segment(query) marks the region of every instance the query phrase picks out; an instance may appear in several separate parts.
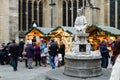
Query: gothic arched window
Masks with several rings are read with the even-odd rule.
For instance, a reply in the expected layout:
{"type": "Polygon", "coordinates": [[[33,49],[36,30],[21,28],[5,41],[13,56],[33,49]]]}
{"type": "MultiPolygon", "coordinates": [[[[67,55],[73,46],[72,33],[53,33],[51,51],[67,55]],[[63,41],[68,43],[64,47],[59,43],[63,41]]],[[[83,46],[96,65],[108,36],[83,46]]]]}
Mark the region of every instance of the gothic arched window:
{"type": "Polygon", "coordinates": [[[35,1],[34,4],[34,21],[37,21],[37,1],[35,1]]]}
{"type": "Polygon", "coordinates": [[[19,7],[18,5],[19,11],[19,31],[21,31],[21,16],[22,12],[21,11],[21,1],[19,0],[19,7]]]}
{"type": "Polygon", "coordinates": [[[79,7],[80,9],[83,5],[83,1],[81,0],[79,0],[79,7]]]}
{"type": "Polygon", "coordinates": [[[43,20],[43,5],[42,1],[40,1],[39,6],[39,26],[42,27],[43,25],[42,26],[43,20]]]}
{"type": "Polygon", "coordinates": [[[62,10],[63,14],[62,17],[63,15],[63,21],[62,19],[63,23],[63,26],[66,26],[66,3],[67,2],[63,1],[63,12],[62,10]]]}
{"type": "Polygon", "coordinates": [[[28,3],[28,28],[30,29],[32,26],[32,2],[30,0],[28,3]]]}
{"type": "Polygon", "coordinates": [[[68,26],[71,26],[71,1],[69,0],[68,3],[68,26]]]}
{"type": "Polygon", "coordinates": [[[27,14],[26,9],[26,0],[23,0],[22,5],[22,30],[25,31],[26,31],[26,12],[27,14]]]}
{"type": "Polygon", "coordinates": [[[73,23],[74,23],[77,16],[77,4],[76,0],[74,0],[73,5],[73,23]]]}
{"type": "Polygon", "coordinates": [[[115,27],[115,1],[111,0],[110,1],[110,26],[115,27]]]}
{"type": "Polygon", "coordinates": [[[117,24],[119,30],[120,28],[120,1],[118,1],[118,6],[117,4],[118,8],[118,12],[116,13],[118,13],[117,17],[117,21],[118,25],[117,24]]]}

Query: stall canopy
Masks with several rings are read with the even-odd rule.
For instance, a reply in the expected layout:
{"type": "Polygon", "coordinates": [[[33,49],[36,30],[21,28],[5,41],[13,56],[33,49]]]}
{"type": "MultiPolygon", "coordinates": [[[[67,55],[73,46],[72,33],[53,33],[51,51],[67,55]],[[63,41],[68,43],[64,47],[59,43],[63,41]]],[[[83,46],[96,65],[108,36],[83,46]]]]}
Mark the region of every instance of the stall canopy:
{"type": "Polygon", "coordinates": [[[94,31],[98,30],[99,31],[103,31],[107,34],[109,34],[115,36],[119,36],[120,34],[120,30],[113,27],[108,26],[96,25],[90,25],[92,26],[88,26],[86,32],[88,33],[92,33],[94,31]]]}
{"type": "Polygon", "coordinates": [[[67,34],[72,35],[76,34],[76,31],[74,27],[58,26],[60,27],[51,28],[49,27],[34,27],[29,30],[25,35],[27,36],[28,35],[41,36],[54,36],[52,35],[56,36],[54,35],[68,36],[67,34]],[[61,33],[65,32],[64,34],[66,33],[66,35],[61,34],[61,33]]]}
{"type": "Polygon", "coordinates": [[[69,36],[73,36],[76,32],[76,30],[72,27],[61,26],[57,27],[50,31],[52,32],[48,33],[49,36],[53,36],[55,37],[58,36],[63,36],[63,37],[67,36],[65,37],[69,36]]]}
{"type": "Polygon", "coordinates": [[[44,36],[51,32],[54,28],[48,28],[38,27],[34,27],[30,29],[25,35],[28,35],[33,32],[35,35],[36,33],[35,34],[36,31],[40,33],[37,34],[42,34],[38,36],[44,36]]]}
{"type": "MultiPolygon", "coordinates": [[[[25,35],[33,35],[42,36],[46,36],[54,34],[60,34],[61,32],[65,32],[71,35],[75,35],[77,32],[75,28],[74,27],[60,26],[58,27],[53,28],[47,27],[34,27],[29,30],[25,35]]],[[[113,27],[108,26],[96,25],[92,25],[88,26],[86,31],[87,33],[91,33],[95,31],[103,31],[107,34],[114,35],[112,36],[116,36],[120,35],[120,30],[113,27]]]]}

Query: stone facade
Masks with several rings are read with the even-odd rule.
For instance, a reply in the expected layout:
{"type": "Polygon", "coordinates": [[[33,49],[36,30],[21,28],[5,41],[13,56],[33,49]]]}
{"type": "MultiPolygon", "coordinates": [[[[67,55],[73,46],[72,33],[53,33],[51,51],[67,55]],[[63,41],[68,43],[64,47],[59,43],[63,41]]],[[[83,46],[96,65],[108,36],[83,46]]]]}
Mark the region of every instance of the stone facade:
{"type": "Polygon", "coordinates": [[[1,3],[0,8],[0,44],[4,42],[6,43],[10,41],[11,39],[15,39],[18,40],[18,0],[1,0],[2,5],[1,3]]]}
{"type": "MultiPolygon", "coordinates": [[[[20,18],[19,14],[22,14],[17,11],[19,11],[18,4],[19,6],[19,1],[26,1],[24,0],[1,0],[0,11],[0,43],[5,42],[5,43],[12,39],[16,39],[18,42],[19,36],[19,31],[23,31],[22,30],[23,29],[19,30],[19,17],[20,18]]],[[[63,10],[62,12],[63,6],[63,1],[65,1],[66,5],[66,26],[68,26],[68,9],[67,11],[68,7],[68,2],[71,2],[71,8],[69,9],[73,9],[73,5],[74,1],[78,2],[77,3],[77,10],[79,7],[79,2],[80,0],[30,0],[31,1],[32,1],[33,4],[34,2],[35,1],[39,2],[42,1],[43,5],[43,14],[42,18],[43,18],[42,22],[42,26],[45,27],[51,27],[51,19],[52,21],[52,23],[53,27],[58,26],[62,26],[63,24],[63,10]],[[53,11],[52,15],[51,14],[51,8],[49,4],[51,3],[51,1],[56,4],[56,5],[52,7],[53,11]],[[52,18],[51,16],[52,16],[54,17],[52,18]]],[[[88,1],[90,0],[85,0],[81,0],[81,1],[86,1],[86,5],[87,5],[84,11],[84,15],[86,16],[88,23],[89,24],[97,23],[103,25],[108,25],[109,27],[109,10],[107,5],[103,5],[106,4],[108,4],[106,3],[110,1],[108,0],[91,0],[89,1],[91,1],[92,4],[100,8],[99,10],[95,9],[91,9],[89,6],[88,1]]],[[[74,26],[73,15],[73,10],[71,10],[71,26],[74,26]]],[[[28,22],[28,17],[26,14],[26,31],[30,30],[29,29],[28,22]]],[[[26,10],[29,10],[27,9],[28,7],[27,5],[29,0],[25,0],[27,1],[26,6],[26,10]]],[[[34,20],[33,15],[30,17],[32,17],[32,21],[34,20]]],[[[22,22],[21,25],[20,27],[22,27],[22,26],[22,22]]],[[[34,14],[33,10],[32,13],[34,14]]],[[[39,17],[38,15],[37,20],[39,17]]],[[[21,3],[20,5],[22,5],[21,3]]],[[[37,14],[39,14],[38,12],[37,14]]]]}
{"type": "Polygon", "coordinates": [[[4,42],[8,42],[9,40],[10,35],[9,30],[10,30],[9,25],[10,25],[9,22],[9,0],[1,0],[2,5],[1,3],[0,8],[0,44],[4,42]]]}
{"type": "Polygon", "coordinates": [[[18,36],[19,34],[18,27],[19,29],[18,24],[18,19],[19,21],[18,16],[18,0],[9,0],[9,22],[10,26],[9,24],[10,30],[10,39],[16,39],[14,40],[18,41],[18,36]]]}

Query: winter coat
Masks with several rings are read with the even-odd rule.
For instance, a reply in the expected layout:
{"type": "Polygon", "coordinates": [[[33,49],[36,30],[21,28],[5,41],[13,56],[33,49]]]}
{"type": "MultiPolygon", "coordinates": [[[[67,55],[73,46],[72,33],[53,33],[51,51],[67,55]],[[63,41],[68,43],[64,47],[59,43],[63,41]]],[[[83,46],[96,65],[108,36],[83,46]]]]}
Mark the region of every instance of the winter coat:
{"type": "Polygon", "coordinates": [[[110,57],[109,54],[109,50],[108,50],[106,45],[101,45],[100,48],[100,52],[102,57],[106,57],[106,58],[110,57]]]}
{"type": "Polygon", "coordinates": [[[24,46],[25,42],[24,44],[24,41],[20,41],[19,44],[19,54],[23,52],[24,46]]]}
{"type": "Polygon", "coordinates": [[[49,55],[54,56],[55,57],[58,53],[58,48],[59,48],[57,43],[55,42],[51,42],[50,44],[49,51],[49,55]]]}
{"type": "Polygon", "coordinates": [[[59,53],[63,55],[65,55],[65,45],[63,44],[61,44],[59,49],[59,53]]]}
{"type": "Polygon", "coordinates": [[[32,44],[27,44],[25,50],[26,52],[26,56],[30,58],[33,58],[34,56],[34,48],[32,44]]]}
{"type": "Polygon", "coordinates": [[[41,52],[42,53],[44,53],[44,50],[47,46],[48,45],[44,42],[42,42],[40,46],[41,52]]]}
{"type": "Polygon", "coordinates": [[[12,56],[18,56],[19,46],[17,43],[11,43],[9,47],[9,52],[11,55],[12,56]]]}
{"type": "Polygon", "coordinates": [[[39,46],[35,46],[34,51],[35,56],[37,54],[41,55],[39,54],[41,54],[40,47],[39,46]]]}

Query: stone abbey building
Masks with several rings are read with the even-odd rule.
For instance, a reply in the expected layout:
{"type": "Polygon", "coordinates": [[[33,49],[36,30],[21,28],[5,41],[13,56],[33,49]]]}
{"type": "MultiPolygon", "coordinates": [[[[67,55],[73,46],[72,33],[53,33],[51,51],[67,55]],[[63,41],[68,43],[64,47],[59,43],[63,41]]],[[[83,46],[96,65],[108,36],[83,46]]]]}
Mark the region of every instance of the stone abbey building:
{"type": "Polygon", "coordinates": [[[7,42],[12,39],[16,39],[18,42],[20,37],[21,38],[22,38],[25,32],[29,30],[32,26],[33,22],[36,22],[39,27],[51,27],[62,26],[66,26],[73,27],[74,25],[75,18],[77,17],[77,9],[82,8],[83,8],[84,15],[86,16],[88,24],[92,24],[96,23],[102,25],[112,26],[117,28],[120,29],[120,18],[119,20],[120,12],[120,1],[114,0],[0,0],[1,1],[0,10],[0,43],[7,42]]]}

